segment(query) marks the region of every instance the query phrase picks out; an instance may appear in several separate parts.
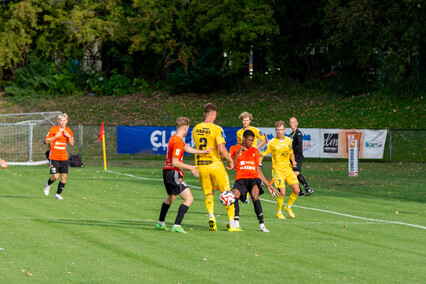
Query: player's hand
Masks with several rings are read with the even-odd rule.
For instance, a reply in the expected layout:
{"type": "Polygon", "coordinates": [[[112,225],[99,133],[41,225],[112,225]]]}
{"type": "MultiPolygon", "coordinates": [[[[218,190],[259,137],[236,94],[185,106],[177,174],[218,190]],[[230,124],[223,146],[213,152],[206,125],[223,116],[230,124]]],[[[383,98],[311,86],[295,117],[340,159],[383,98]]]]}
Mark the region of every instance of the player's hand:
{"type": "Polygon", "coordinates": [[[196,167],[197,166],[191,166],[190,170],[195,177],[199,177],[199,173],[196,167]]]}
{"type": "Polygon", "coordinates": [[[209,148],[208,148],[203,151],[205,155],[206,154],[207,154],[211,152],[212,151],[212,147],[211,147],[209,148]]]}
{"type": "Polygon", "coordinates": [[[231,161],[228,161],[228,165],[227,168],[228,170],[232,170],[234,168],[234,164],[233,160],[229,160],[231,161]]]}
{"type": "Polygon", "coordinates": [[[294,160],[293,167],[296,167],[297,166],[297,162],[295,161],[294,160]]]}
{"type": "Polygon", "coordinates": [[[65,130],[64,129],[63,133],[65,137],[70,138],[71,138],[71,135],[65,130]]]}
{"type": "Polygon", "coordinates": [[[268,185],[268,189],[269,191],[273,197],[277,197],[281,195],[280,192],[275,189],[272,185],[268,185]]]}
{"type": "Polygon", "coordinates": [[[62,131],[58,131],[54,137],[56,139],[62,136],[62,131]]]}

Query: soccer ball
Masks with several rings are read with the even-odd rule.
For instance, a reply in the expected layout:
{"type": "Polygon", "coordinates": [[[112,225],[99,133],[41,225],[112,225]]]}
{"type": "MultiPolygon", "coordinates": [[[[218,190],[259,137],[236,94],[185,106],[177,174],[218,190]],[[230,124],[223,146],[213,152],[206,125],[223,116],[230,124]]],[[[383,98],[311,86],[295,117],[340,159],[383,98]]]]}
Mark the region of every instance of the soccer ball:
{"type": "Polygon", "coordinates": [[[231,191],[225,191],[220,194],[220,201],[224,206],[228,206],[232,205],[235,201],[236,198],[235,197],[234,193],[231,191]]]}

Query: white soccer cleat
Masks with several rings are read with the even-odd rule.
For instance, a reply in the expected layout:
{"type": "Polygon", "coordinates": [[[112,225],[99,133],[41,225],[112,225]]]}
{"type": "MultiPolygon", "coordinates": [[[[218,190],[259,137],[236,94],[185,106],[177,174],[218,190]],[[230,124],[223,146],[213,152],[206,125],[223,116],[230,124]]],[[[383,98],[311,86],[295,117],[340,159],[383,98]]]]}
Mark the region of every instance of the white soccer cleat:
{"type": "Polygon", "coordinates": [[[260,231],[269,233],[270,231],[267,229],[266,228],[264,224],[261,224],[260,227],[260,231]]]}
{"type": "Polygon", "coordinates": [[[44,190],[44,193],[46,196],[49,195],[50,189],[50,184],[49,186],[47,182],[46,182],[44,190]]]}
{"type": "Polygon", "coordinates": [[[53,197],[56,199],[63,200],[63,197],[59,194],[57,194],[53,197]]]}

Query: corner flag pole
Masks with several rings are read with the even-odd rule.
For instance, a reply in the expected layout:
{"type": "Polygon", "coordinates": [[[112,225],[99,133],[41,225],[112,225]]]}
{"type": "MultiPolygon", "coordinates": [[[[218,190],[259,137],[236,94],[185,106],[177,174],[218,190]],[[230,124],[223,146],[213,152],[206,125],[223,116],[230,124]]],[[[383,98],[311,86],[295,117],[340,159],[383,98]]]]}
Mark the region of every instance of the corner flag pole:
{"type": "Polygon", "coordinates": [[[102,140],[103,148],[103,154],[104,168],[105,172],[107,170],[106,153],[105,138],[104,123],[102,122],[101,130],[99,139],[102,140]]]}

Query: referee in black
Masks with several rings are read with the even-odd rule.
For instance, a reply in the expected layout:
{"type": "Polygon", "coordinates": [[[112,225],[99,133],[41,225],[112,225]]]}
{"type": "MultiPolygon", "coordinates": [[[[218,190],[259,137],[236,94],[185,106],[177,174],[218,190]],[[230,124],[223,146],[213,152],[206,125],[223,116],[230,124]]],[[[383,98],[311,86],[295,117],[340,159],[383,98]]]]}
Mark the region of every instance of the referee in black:
{"type": "Polygon", "coordinates": [[[297,127],[298,125],[298,121],[295,117],[291,117],[289,122],[292,130],[290,137],[292,140],[292,144],[295,160],[297,164],[293,169],[293,170],[297,177],[299,181],[304,187],[306,193],[303,192],[303,190],[300,190],[299,197],[304,195],[308,196],[312,194],[313,190],[308,187],[305,177],[300,173],[302,168],[302,164],[304,159],[303,152],[303,135],[297,127]]]}

